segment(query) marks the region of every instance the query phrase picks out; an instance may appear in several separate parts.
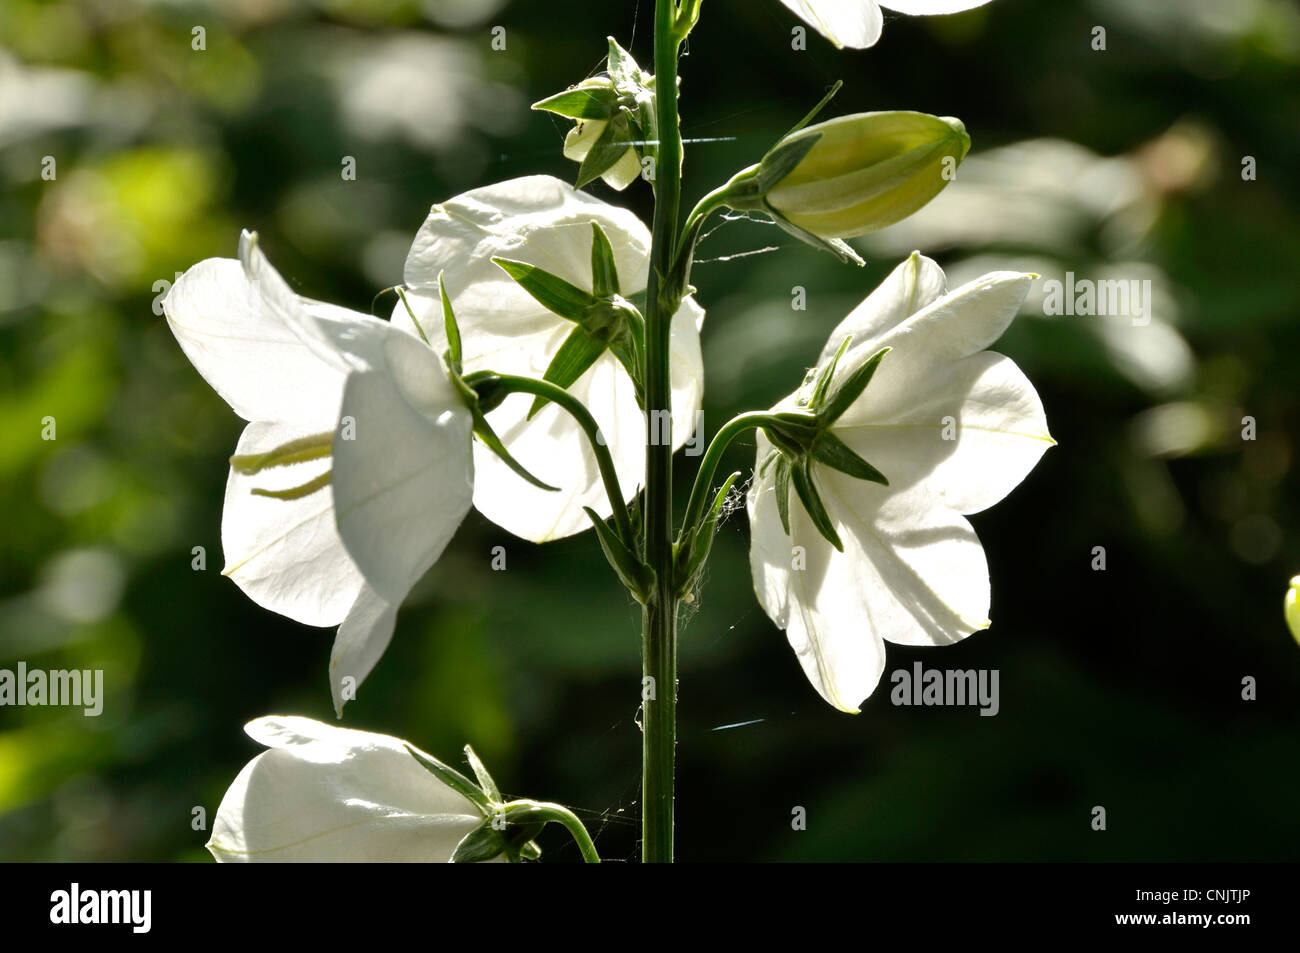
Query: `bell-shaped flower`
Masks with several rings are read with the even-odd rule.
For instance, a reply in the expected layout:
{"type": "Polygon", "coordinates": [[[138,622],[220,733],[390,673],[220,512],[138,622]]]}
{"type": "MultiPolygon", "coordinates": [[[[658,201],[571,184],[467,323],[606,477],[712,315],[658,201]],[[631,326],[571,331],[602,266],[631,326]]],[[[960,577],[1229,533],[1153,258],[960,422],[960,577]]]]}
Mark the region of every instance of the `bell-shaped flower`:
{"type": "Polygon", "coordinates": [[[450,862],[461,842],[485,825],[485,813],[472,799],[428,770],[405,742],[390,736],[328,725],[303,717],[275,716],[258,718],[244,726],[248,735],[267,748],[243,768],[220,802],[207,848],[218,862],[450,862]]]}
{"type": "Polygon", "coordinates": [[[957,13],[987,4],[990,0],[781,0],[786,6],[838,47],[866,48],[874,45],[880,38],[883,22],[882,8],[909,15],[928,15],[957,13]]]}
{"type": "Polygon", "coordinates": [[[747,500],[752,532],[751,563],[759,603],[787,636],[808,678],[829,704],[849,713],[874,690],[884,669],[884,642],[911,645],[949,645],[989,625],[990,581],[983,548],[966,517],[998,502],[1023,480],[1053,441],[1049,434],[1042,404],[1031,383],[1011,360],[985,349],[1001,335],[1019,309],[1034,276],[1010,272],[992,273],[948,293],[943,272],[933,261],[914,254],[836,328],[805,386],[773,409],[793,421],[789,430],[764,430],[758,437],[757,474],[747,500]]]}
{"type": "Polygon", "coordinates": [[[330,661],[330,682],[337,712],[372,668],[390,641],[398,608],[412,586],[437,559],[469,509],[472,497],[471,417],[437,353],[405,331],[373,317],[298,297],[266,260],[253,235],[243,233],[239,260],[209,259],[190,268],[163,299],[166,320],[191,363],[247,424],[231,461],[221,528],[226,573],[259,605],[311,626],[339,626],[330,661]]]}
{"type": "MultiPolygon", "coordinates": [[[[635,373],[640,315],[632,305],[647,286],[651,235],[635,214],[598,200],[551,176],[530,176],[479,188],[434,207],[415,239],[405,264],[406,301],[394,307],[392,324],[413,329],[412,313],[438,351],[447,346],[440,315],[439,274],[443,277],[460,329],[465,374],[483,370],[546,379],[567,389],[590,410],[613,457],[621,487],[631,500],[643,479],[648,428],[653,440],[667,432],[667,409],[642,411],[635,373]]],[[[595,456],[578,425],[556,405],[515,393],[486,415],[510,454],[541,481],[562,491],[552,492],[530,484],[486,448],[475,444],[475,508],[516,536],[539,542],[568,536],[590,527],[584,506],[607,518],[612,514],[595,456]]],[[[674,317],[671,328],[672,443],[678,449],[692,434],[702,399],[703,373],[699,335],[705,312],[688,296],[674,317]]]]}

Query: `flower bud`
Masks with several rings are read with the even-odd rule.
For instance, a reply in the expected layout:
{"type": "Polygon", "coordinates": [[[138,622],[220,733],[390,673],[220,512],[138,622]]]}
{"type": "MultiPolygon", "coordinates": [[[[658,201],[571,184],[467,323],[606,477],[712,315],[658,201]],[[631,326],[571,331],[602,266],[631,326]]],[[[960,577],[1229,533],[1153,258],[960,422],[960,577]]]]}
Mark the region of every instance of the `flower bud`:
{"type": "Polygon", "coordinates": [[[761,201],[761,208],[789,230],[829,242],[862,235],[901,221],[924,206],[954,178],[955,168],[969,151],[970,139],[960,120],[907,111],[854,114],[800,129],[781,140],[757,166],[733,180],[732,187],[743,204],[746,190],[761,201]]]}
{"type": "Polygon", "coordinates": [[[1300,574],[1290,579],[1290,587],[1284,599],[1284,615],[1289,628],[1294,638],[1300,643],[1300,574]]]}

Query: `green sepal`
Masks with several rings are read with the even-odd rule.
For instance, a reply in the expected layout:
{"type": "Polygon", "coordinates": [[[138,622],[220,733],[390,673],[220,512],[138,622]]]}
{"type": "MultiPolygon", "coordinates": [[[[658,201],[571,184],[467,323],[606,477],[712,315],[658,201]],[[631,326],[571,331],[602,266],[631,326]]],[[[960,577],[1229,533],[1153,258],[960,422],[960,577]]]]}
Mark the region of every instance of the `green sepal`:
{"type": "Polygon", "coordinates": [[[577,321],[588,310],[600,303],[600,299],[557,276],[531,264],[504,258],[494,257],[493,262],[505,272],[547,310],[567,320],[577,321]]]}
{"type": "Polygon", "coordinates": [[[446,360],[459,374],[462,367],[462,343],[458,325],[446,288],[444,273],[440,272],[438,282],[440,298],[443,312],[445,333],[448,343],[448,349],[446,353],[446,360]]]}
{"type": "Polygon", "coordinates": [[[465,836],[456,847],[451,857],[451,863],[478,863],[490,861],[504,853],[510,854],[509,846],[504,831],[493,828],[490,819],[465,836]]]}
{"type": "Polygon", "coordinates": [[[832,100],[844,85],[842,80],[837,80],[823,98],[812,110],[789,131],[783,139],[793,135],[809,125],[832,100]]]}
{"type": "Polygon", "coordinates": [[[823,504],[812,477],[810,458],[803,457],[791,465],[790,474],[796,492],[805,510],[822,536],[839,551],[843,552],[844,547],[823,504]]]}
{"type": "Polygon", "coordinates": [[[885,486],[889,485],[887,478],[877,469],[865,460],[831,431],[825,430],[815,441],[810,452],[817,461],[858,479],[876,483],[885,486]]]}
{"type": "Polygon", "coordinates": [[[807,136],[793,141],[783,141],[773,148],[759,165],[754,175],[754,183],[760,195],[765,195],[774,188],[802,162],[822,138],[821,134],[807,136]]]}
{"type": "Polygon", "coordinates": [[[580,164],[575,187],[580,189],[603,175],[619,162],[628,150],[635,147],[631,143],[644,137],[634,133],[633,125],[630,115],[625,109],[609,120],[594,144],[580,164]]]}
{"type": "Polygon", "coordinates": [[[407,750],[417,762],[442,782],[467,798],[478,808],[485,818],[490,818],[494,810],[493,804],[481,789],[462,774],[449,766],[431,757],[425,755],[409,745],[405,745],[407,750]]]}
{"type": "Polygon", "coordinates": [[[591,521],[604,554],[621,581],[638,602],[645,604],[654,588],[655,572],[632,552],[615,531],[591,508],[583,507],[591,521]]]}
{"type": "MultiPolygon", "coordinates": [[[[421,339],[427,345],[432,345],[419,320],[416,316],[407,299],[405,293],[405,289],[401,286],[395,286],[394,289],[399,299],[407,312],[421,339]]],[[[440,274],[440,285],[441,283],[441,272],[440,274]]]]}
{"type": "Polygon", "coordinates": [[[505,463],[511,470],[531,484],[543,490],[558,492],[560,488],[547,484],[532,474],[510,454],[482,413],[475,413],[473,434],[505,463]]]}
{"type": "MultiPolygon", "coordinates": [[[[577,326],[568,335],[546,369],[543,379],[566,390],[584,374],[605,352],[606,346],[592,337],[582,326],[577,326]]],[[[537,395],[526,418],[530,420],[550,401],[547,397],[537,395]]]]}
{"type": "Polygon", "coordinates": [[[620,81],[639,82],[641,78],[641,70],[632,55],[617,42],[613,36],[607,36],[607,71],[617,86],[620,81]]]}
{"type": "Polygon", "coordinates": [[[483,791],[492,802],[502,802],[502,796],[498,786],[479,757],[470,745],[466,743],[464,750],[467,761],[474,773],[483,791]]]}
{"type": "Polygon", "coordinates": [[[532,104],[532,110],[545,111],[576,120],[609,120],[616,112],[619,95],[612,85],[579,85],[532,104]]]}
{"type": "Polygon", "coordinates": [[[811,397],[808,402],[808,406],[815,411],[821,408],[824,403],[836,369],[840,360],[851,344],[852,335],[846,335],[832,359],[824,369],[817,379],[811,397]]]}
{"type": "Polygon", "coordinates": [[[592,221],[593,238],[591,260],[593,279],[593,294],[597,297],[607,297],[621,293],[620,282],[611,242],[599,223],[592,221]]]}
{"type": "Polygon", "coordinates": [[[789,511],[789,502],[791,471],[791,465],[789,459],[782,454],[777,457],[775,477],[775,489],[778,511],[782,526],[787,536],[791,535],[789,511]]]}
{"type": "Polygon", "coordinates": [[[860,397],[872,379],[881,361],[892,348],[884,346],[860,366],[854,370],[829,398],[824,405],[818,409],[818,415],[824,426],[829,426],[839,419],[860,397]]]}
{"type": "Polygon", "coordinates": [[[864,268],[866,262],[857,252],[842,239],[825,239],[792,223],[764,201],[763,210],[779,227],[800,240],[819,249],[835,255],[844,263],[852,263],[864,268]]]}
{"type": "Polygon", "coordinates": [[[722,508],[734,483],[742,475],[739,470],[729,476],[716,495],[713,504],[690,541],[676,553],[677,566],[676,581],[679,595],[689,590],[708,556],[715,536],[722,508]]]}

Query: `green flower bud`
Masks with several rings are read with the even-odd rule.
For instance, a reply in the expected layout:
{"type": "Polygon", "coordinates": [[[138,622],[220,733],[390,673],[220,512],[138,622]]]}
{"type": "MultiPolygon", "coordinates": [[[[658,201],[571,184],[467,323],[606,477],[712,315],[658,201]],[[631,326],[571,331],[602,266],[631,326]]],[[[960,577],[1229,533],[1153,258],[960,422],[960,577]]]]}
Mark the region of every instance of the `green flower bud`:
{"type": "Polygon", "coordinates": [[[1284,616],[1294,638],[1300,643],[1300,574],[1290,579],[1290,587],[1284,599],[1284,616]]]}
{"type": "Polygon", "coordinates": [[[961,121],[914,112],[900,111],[867,113],[838,118],[806,128],[787,137],[760,163],[758,175],[763,178],[763,166],[782,149],[793,149],[806,142],[813,141],[802,161],[765,191],[766,205],[790,223],[825,240],[857,237],[898,222],[920,209],[944,188],[970,148],[970,139],[961,121]]]}

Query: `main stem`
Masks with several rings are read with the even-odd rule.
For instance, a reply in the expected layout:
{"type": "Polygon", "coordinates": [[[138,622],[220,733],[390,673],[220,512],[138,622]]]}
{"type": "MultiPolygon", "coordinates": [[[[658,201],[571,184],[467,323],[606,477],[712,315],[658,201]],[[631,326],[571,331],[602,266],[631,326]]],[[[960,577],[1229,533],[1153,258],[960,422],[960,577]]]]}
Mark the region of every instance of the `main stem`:
{"type": "Polygon", "coordinates": [[[643,678],[643,718],[642,858],[647,864],[673,861],[677,659],[676,632],[677,603],[673,575],[671,398],[669,346],[671,323],[682,290],[664,286],[673,266],[679,215],[682,147],[678,121],[677,61],[679,41],[674,28],[675,0],[656,0],[655,55],[657,134],[653,238],[647,294],[645,383],[647,416],[647,452],[645,510],[646,561],[656,574],[654,589],[643,610],[643,678]]]}

